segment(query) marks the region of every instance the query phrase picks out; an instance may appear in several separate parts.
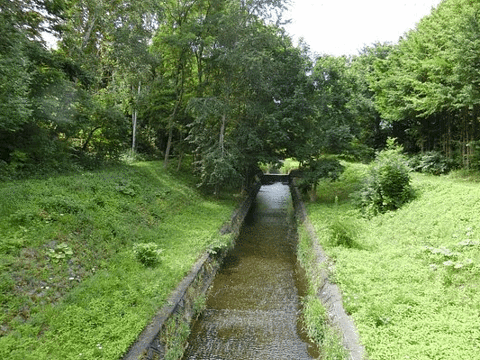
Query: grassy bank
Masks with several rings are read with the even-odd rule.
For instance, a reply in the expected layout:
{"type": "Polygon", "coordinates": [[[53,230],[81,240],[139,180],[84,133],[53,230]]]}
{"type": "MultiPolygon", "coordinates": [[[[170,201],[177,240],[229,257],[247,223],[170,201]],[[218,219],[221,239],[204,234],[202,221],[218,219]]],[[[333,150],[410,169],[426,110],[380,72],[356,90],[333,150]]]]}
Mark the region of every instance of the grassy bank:
{"type": "Polygon", "coordinates": [[[480,359],[480,244],[480,187],[478,183],[455,177],[437,177],[414,174],[413,183],[417,196],[415,200],[394,212],[389,212],[369,219],[363,218],[353,206],[348,195],[357,188],[364,170],[361,165],[348,165],[346,172],[338,183],[324,183],[319,188],[320,202],[308,205],[309,215],[324,248],[334,262],[329,268],[331,278],[340,285],[344,296],[344,307],[353,317],[370,360],[379,359],[480,359]]]}
{"type": "Polygon", "coordinates": [[[320,354],[320,358],[324,360],[343,360],[348,358],[348,355],[342,344],[340,333],[331,325],[326,309],[317,295],[319,290],[323,284],[320,274],[322,264],[318,264],[311,237],[303,225],[298,228],[299,235],[297,251],[297,256],[302,266],[305,270],[308,284],[307,293],[303,300],[302,309],[304,326],[309,338],[317,344],[320,354]]]}
{"type": "Polygon", "coordinates": [[[154,314],[163,304],[171,291],[189,270],[197,258],[210,244],[218,242],[218,229],[230,216],[235,205],[232,199],[222,200],[207,198],[201,195],[188,175],[180,173],[167,173],[160,162],[145,162],[129,166],[123,165],[95,172],[88,172],[39,180],[24,180],[0,184],[0,302],[2,309],[0,316],[0,359],[117,359],[125,352],[154,314]],[[134,244],[151,243],[163,250],[156,266],[146,266],[134,255],[134,244]]]}

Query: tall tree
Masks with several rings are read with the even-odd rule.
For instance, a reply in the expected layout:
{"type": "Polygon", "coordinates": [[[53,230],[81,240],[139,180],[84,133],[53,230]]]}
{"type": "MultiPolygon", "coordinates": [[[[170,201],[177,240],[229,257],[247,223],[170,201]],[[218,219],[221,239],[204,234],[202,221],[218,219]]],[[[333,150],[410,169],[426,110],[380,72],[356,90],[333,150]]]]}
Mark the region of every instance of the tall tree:
{"type": "Polygon", "coordinates": [[[471,76],[478,70],[477,51],[479,3],[463,0],[445,0],[431,14],[420,21],[416,29],[409,32],[385,60],[379,61],[376,66],[377,80],[374,86],[376,93],[376,104],[385,119],[392,122],[395,127],[407,130],[404,141],[411,138],[416,148],[422,150],[441,149],[450,157],[455,151],[455,147],[466,166],[474,148],[467,145],[478,137],[478,93],[475,89],[475,76],[471,76]]]}
{"type": "Polygon", "coordinates": [[[151,77],[154,62],[148,51],[149,43],[157,26],[161,8],[156,1],[129,2],[121,0],[109,1],[75,0],[70,3],[67,12],[67,19],[59,29],[61,38],[59,52],[66,57],[72,59],[82,70],[83,76],[74,78],[75,83],[84,90],[84,95],[76,108],[79,113],[77,117],[78,132],[76,136],[82,140],[81,149],[86,150],[90,148],[102,151],[96,153],[114,155],[128,147],[134,140],[128,141],[127,132],[133,136],[136,128],[133,123],[137,122],[139,94],[151,77]],[[132,123],[130,124],[127,116],[131,116],[132,123]]]}
{"type": "Polygon", "coordinates": [[[21,15],[13,6],[3,8],[0,12],[0,129],[4,131],[15,131],[19,129],[21,125],[28,121],[31,113],[28,97],[29,83],[31,79],[31,75],[29,70],[30,60],[25,52],[28,41],[27,35],[19,23],[21,15]]]}
{"type": "Polygon", "coordinates": [[[204,184],[216,186],[220,184],[242,180],[248,182],[248,175],[260,160],[278,160],[288,152],[292,153],[292,145],[301,132],[294,130],[300,128],[305,112],[294,112],[294,106],[307,103],[299,82],[304,81],[302,86],[306,86],[306,70],[305,59],[300,51],[292,46],[291,41],[280,28],[273,25],[267,25],[251,11],[250,7],[233,1],[216,13],[213,19],[218,25],[210,27],[211,47],[204,50],[203,70],[204,81],[201,85],[201,96],[191,100],[190,107],[194,115],[188,139],[196,146],[204,184]]]}

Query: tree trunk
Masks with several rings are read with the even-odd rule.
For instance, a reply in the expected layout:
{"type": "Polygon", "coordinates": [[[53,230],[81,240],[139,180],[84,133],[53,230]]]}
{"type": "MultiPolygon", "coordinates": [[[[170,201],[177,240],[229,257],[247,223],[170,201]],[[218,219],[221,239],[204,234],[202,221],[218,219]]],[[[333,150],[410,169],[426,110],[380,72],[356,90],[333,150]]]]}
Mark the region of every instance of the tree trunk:
{"type": "Polygon", "coordinates": [[[92,20],[91,18],[90,23],[84,35],[82,40],[82,44],[81,48],[84,49],[85,49],[88,44],[90,38],[94,27],[97,19],[96,14],[94,14],[92,20]]]}
{"type": "Polygon", "coordinates": [[[168,136],[167,145],[165,153],[164,164],[164,168],[167,169],[168,165],[171,147],[173,134],[173,120],[169,121],[169,131],[168,136]]]}
{"type": "Polygon", "coordinates": [[[95,131],[99,130],[102,127],[100,126],[95,126],[90,132],[85,142],[82,147],[82,151],[85,151],[89,144],[93,136],[95,131]]]}
{"type": "Polygon", "coordinates": [[[136,139],[136,134],[137,116],[137,110],[135,109],[132,113],[132,145],[131,149],[132,155],[135,153],[135,149],[136,143],[135,145],[136,139]]]}
{"type": "Polygon", "coordinates": [[[169,132],[166,151],[165,152],[164,164],[164,168],[167,169],[168,165],[171,148],[173,137],[173,127],[178,109],[183,99],[184,87],[184,79],[185,75],[184,73],[183,66],[180,65],[178,69],[178,74],[180,74],[180,85],[177,84],[177,90],[178,98],[176,103],[172,114],[169,120],[169,132]]]}
{"type": "Polygon", "coordinates": [[[221,154],[223,158],[225,152],[224,139],[225,133],[226,117],[225,112],[222,116],[221,128],[220,130],[219,141],[219,145],[221,150],[221,154]]]}
{"type": "MultiPolygon", "coordinates": [[[[132,155],[135,153],[136,139],[137,116],[137,106],[136,102],[138,101],[138,97],[137,96],[137,101],[135,101],[134,105],[134,109],[132,112],[132,155]]],[[[141,87],[141,82],[139,82],[138,89],[138,96],[140,95],[141,87]]]]}
{"type": "Polygon", "coordinates": [[[316,202],[318,200],[317,189],[317,181],[316,183],[312,185],[311,189],[308,191],[309,197],[310,202],[316,202]]]}
{"type": "Polygon", "coordinates": [[[181,94],[180,97],[175,105],[174,111],[173,112],[169,120],[169,128],[167,144],[164,161],[164,168],[167,169],[169,160],[170,154],[173,138],[173,133],[174,119],[175,119],[178,108],[182,99],[182,98],[181,94]]]}
{"type": "Polygon", "coordinates": [[[184,153],[183,152],[182,150],[179,155],[179,157],[176,171],[178,171],[176,172],[180,171],[182,163],[184,153]]]}

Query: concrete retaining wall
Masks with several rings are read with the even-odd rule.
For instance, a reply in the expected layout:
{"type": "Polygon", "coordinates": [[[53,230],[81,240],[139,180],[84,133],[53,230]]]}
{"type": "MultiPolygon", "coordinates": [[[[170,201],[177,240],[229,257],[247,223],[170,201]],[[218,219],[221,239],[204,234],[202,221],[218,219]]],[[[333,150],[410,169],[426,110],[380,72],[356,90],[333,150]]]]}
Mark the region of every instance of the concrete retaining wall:
{"type": "Polygon", "coordinates": [[[343,307],[343,302],[341,292],[337,285],[329,282],[327,272],[320,265],[327,260],[327,256],[319,244],[318,239],[313,226],[308,217],[307,212],[299,191],[292,183],[290,187],[297,222],[304,225],[313,243],[313,249],[316,255],[316,261],[320,270],[317,279],[320,286],[317,290],[317,296],[325,307],[332,325],[337,328],[342,336],[344,346],[350,354],[350,360],[365,360],[366,356],[364,348],[361,344],[357,330],[352,320],[346,313],[343,307]]]}
{"type": "MultiPolygon", "coordinates": [[[[165,335],[166,325],[169,320],[175,319],[175,326],[181,326],[181,322],[190,324],[195,315],[196,299],[205,295],[208,289],[212,283],[216,274],[227,251],[221,253],[213,254],[206,252],[194,265],[189,273],[176,288],[169,298],[166,305],[160,310],[149,325],[143,331],[122,360],[150,360],[163,359],[165,354],[165,335]]],[[[238,236],[241,227],[262,184],[258,183],[252,187],[245,199],[234,213],[231,218],[230,222],[219,231],[223,234],[231,233],[235,240],[238,236]]]]}

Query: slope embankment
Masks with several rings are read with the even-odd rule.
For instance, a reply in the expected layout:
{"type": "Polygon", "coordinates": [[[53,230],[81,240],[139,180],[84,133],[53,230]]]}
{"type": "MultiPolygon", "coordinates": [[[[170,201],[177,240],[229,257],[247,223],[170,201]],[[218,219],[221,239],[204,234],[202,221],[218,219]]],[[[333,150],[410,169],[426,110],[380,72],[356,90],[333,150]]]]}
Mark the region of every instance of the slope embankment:
{"type": "Polygon", "coordinates": [[[234,198],[209,198],[201,194],[188,173],[167,173],[160,162],[144,162],[128,166],[121,165],[98,171],[88,171],[39,179],[11,181],[0,184],[0,301],[2,308],[0,316],[0,359],[118,359],[124,354],[199,258],[206,250],[221,247],[230,239],[217,231],[229,220],[239,201],[234,198]],[[147,244],[146,248],[153,250],[142,257],[136,256],[135,251],[139,244],[147,244]],[[149,256],[155,256],[154,267],[148,262],[149,256]]]}
{"type": "Polygon", "coordinates": [[[413,174],[412,183],[416,193],[416,198],[398,210],[368,218],[363,217],[353,205],[348,195],[362,177],[362,166],[349,163],[345,172],[338,182],[319,184],[319,202],[307,205],[307,211],[320,244],[331,260],[326,267],[329,276],[338,286],[343,296],[343,304],[348,315],[352,317],[357,328],[369,359],[479,359],[480,339],[480,294],[479,290],[480,266],[480,188],[476,182],[451,175],[439,177],[413,174]]]}

